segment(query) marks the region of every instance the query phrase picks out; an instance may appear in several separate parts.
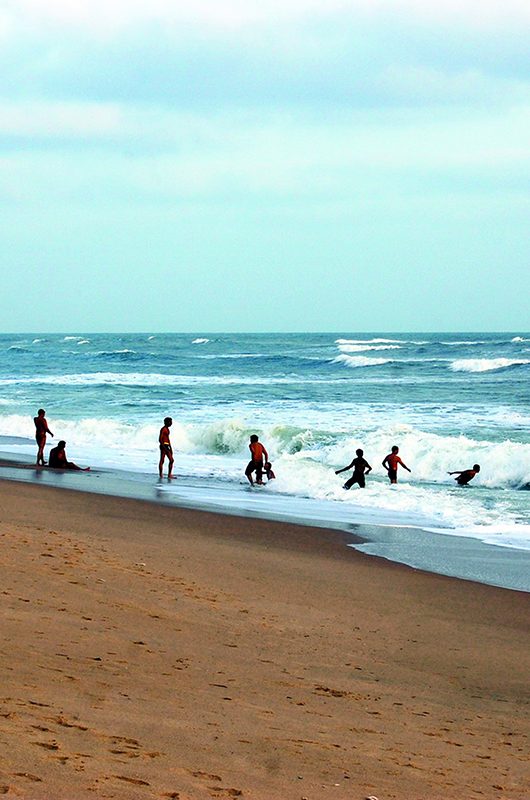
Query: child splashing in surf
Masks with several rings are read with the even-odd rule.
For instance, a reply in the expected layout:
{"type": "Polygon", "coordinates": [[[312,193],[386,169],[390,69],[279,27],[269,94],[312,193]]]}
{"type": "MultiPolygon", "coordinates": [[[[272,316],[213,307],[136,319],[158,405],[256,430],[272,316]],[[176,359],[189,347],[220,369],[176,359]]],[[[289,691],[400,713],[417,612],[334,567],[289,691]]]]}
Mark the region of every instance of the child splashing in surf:
{"type": "Polygon", "coordinates": [[[449,475],[458,475],[455,479],[458,485],[463,486],[467,486],[470,482],[480,470],[480,465],[474,464],[472,469],[469,469],[461,471],[448,472],[449,475]]]}

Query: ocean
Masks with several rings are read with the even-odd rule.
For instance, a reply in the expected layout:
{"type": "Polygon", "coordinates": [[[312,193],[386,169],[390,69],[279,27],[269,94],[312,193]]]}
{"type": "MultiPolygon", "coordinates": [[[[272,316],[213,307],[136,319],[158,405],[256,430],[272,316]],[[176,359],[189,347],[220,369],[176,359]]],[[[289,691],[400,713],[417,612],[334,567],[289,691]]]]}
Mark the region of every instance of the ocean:
{"type": "Polygon", "coordinates": [[[5,456],[33,464],[36,453],[33,419],[39,407],[45,408],[55,440],[66,439],[68,458],[116,481],[154,489],[158,498],[221,510],[305,520],[340,527],[362,525],[389,526],[485,543],[518,552],[530,550],[530,333],[444,333],[176,334],[33,334],[0,336],[0,449],[5,456]],[[270,453],[277,479],[263,488],[249,488],[244,477],[250,433],[257,433],[270,453]],[[176,454],[176,482],[157,484],[158,432],[165,416],[173,417],[172,440],[176,454]],[[342,490],[347,474],[335,476],[335,470],[349,463],[360,446],[373,469],[365,489],[342,490]],[[400,472],[398,485],[391,488],[381,462],[394,443],[413,473],[400,472]],[[471,467],[476,462],[482,469],[468,488],[458,488],[447,472],[471,467]]]}

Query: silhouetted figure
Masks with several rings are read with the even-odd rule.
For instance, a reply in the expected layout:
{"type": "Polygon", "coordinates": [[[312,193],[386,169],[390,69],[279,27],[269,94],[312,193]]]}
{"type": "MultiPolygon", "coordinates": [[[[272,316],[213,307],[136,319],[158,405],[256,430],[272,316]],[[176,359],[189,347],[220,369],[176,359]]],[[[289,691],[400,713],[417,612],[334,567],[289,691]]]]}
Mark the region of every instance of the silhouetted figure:
{"type": "Polygon", "coordinates": [[[250,436],[249,448],[251,455],[251,459],[246,468],[245,474],[251,485],[255,485],[251,473],[256,472],[256,484],[263,485],[263,481],[262,479],[264,464],[269,461],[268,454],[263,444],[259,442],[259,437],[255,434],[250,436]]]}
{"type": "Polygon", "coordinates": [[[38,449],[36,464],[38,466],[45,466],[44,455],[44,449],[46,442],[46,435],[48,434],[53,437],[53,434],[49,428],[45,415],[45,409],[38,409],[38,416],[34,417],[34,422],[36,430],[36,438],[38,449]]]}
{"type": "Polygon", "coordinates": [[[373,469],[364,458],[363,449],[357,449],[356,452],[357,458],[353,459],[349,465],[341,469],[335,471],[336,475],[353,468],[353,474],[344,484],[343,488],[349,490],[356,482],[360,488],[365,488],[365,476],[373,469]]]}
{"type": "Polygon", "coordinates": [[[475,476],[480,470],[480,465],[474,464],[472,469],[468,469],[463,471],[448,472],[449,475],[457,475],[455,481],[461,486],[466,486],[475,476]]]}
{"type": "Polygon", "coordinates": [[[160,457],[159,464],[159,475],[161,479],[163,476],[163,469],[165,458],[168,457],[168,479],[173,478],[173,468],[174,460],[172,447],[170,439],[170,432],[169,430],[172,425],[172,418],[166,417],[164,420],[164,426],[160,429],[159,438],[160,457]]]}
{"type": "Polygon", "coordinates": [[[268,481],[275,479],[275,474],[272,468],[272,465],[270,461],[266,461],[263,468],[268,481]]]}
{"type": "Polygon", "coordinates": [[[52,448],[49,454],[49,467],[56,469],[83,471],[89,471],[91,467],[82,468],[73,462],[68,461],[65,450],[66,444],[65,440],[61,440],[56,447],[52,448]]]}
{"type": "Polygon", "coordinates": [[[399,446],[393,446],[391,453],[386,456],[382,463],[383,467],[387,469],[387,473],[392,485],[397,483],[397,469],[399,464],[408,471],[412,472],[404,463],[398,455],[399,450],[399,446]]]}

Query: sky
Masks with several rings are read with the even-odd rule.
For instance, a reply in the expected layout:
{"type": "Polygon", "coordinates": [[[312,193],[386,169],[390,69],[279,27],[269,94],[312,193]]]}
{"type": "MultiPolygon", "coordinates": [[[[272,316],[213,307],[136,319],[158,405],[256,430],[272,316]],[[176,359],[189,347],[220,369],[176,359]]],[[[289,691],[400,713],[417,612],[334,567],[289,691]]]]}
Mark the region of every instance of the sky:
{"type": "Polygon", "coordinates": [[[530,286],[530,4],[525,0],[445,0],[434,4],[413,0],[120,0],[0,0],[0,205],[1,327],[4,332],[189,331],[528,331],[530,286]]]}

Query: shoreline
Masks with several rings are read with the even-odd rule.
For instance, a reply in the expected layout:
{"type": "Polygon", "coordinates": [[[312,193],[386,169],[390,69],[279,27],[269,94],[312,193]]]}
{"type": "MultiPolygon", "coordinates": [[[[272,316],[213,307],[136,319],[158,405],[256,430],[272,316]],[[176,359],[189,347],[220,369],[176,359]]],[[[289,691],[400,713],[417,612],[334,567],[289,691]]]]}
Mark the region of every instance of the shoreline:
{"type": "Polygon", "coordinates": [[[527,747],[528,595],[415,570],[354,551],[337,531],[217,514],[134,500],[1,481],[1,562],[3,590],[2,623],[7,647],[0,650],[4,688],[0,702],[0,785],[3,792],[34,800],[104,797],[124,799],[172,797],[184,800],[239,797],[255,800],[319,800],[328,795],[341,800],[372,795],[390,800],[452,800],[463,796],[521,800],[527,795],[524,774],[527,747]]]}
{"type": "Polygon", "coordinates": [[[248,496],[248,487],[225,497],[226,489],[203,485],[181,478],[170,483],[158,481],[143,473],[130,473],[96,468],[87,473],[38,469],[34,465],[7,457],[0,453],[0,481],[5,480],[59,488],[71,491],[128,499],[142,500],[151,504],[207,511],[221,515],[274,521],[335,531],[351,536],[351,546],[363,553],[434,574],[442,575],[518,591],[530,592],[530,550],[520,549],[486,543],[477,538],[434,531],[426,527],[406,525],[401,522],[387,523],[364,520],[331,519],[316,506],[312,516],[288,510],[284,496],[262,494],[258,491],[248,496]]]}

